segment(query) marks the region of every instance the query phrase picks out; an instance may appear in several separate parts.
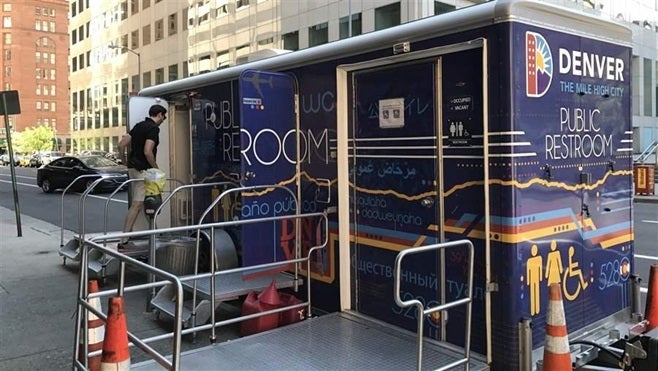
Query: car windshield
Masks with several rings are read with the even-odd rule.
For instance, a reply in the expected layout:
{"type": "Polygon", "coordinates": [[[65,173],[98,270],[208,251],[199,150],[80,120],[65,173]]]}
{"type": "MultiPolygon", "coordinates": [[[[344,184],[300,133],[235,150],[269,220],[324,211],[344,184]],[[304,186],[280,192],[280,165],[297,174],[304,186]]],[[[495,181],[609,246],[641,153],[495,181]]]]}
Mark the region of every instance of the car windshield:
{"type": "Polygon", "coordinates": [[[116,162],[101,156],[86,156],[82,157],[79,157],[80,161],[81,161],[87,166],[91,168],[109,167],[118,166],[116,162]]]}

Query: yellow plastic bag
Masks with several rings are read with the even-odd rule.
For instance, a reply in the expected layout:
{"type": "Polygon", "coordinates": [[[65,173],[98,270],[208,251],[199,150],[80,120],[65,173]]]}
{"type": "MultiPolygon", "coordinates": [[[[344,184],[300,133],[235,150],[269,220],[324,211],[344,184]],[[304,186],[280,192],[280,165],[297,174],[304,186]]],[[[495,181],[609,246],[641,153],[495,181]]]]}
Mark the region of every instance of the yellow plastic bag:
{"type": "Polygon", "coordinates": [[[166,181],[166,175],[162,170],[154,168],[150,168],[141,172],[144,178],[145,190],[145,195],[148,196],[159,195],[163,192],[166,181]]]}

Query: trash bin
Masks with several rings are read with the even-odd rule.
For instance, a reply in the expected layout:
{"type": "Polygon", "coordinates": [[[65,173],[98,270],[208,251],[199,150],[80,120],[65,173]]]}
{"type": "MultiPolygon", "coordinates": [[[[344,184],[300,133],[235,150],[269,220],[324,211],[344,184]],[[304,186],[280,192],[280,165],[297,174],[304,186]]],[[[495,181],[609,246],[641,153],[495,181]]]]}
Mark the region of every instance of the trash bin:
{"type": "Polygon", "coordinates": [[[655,170],[654,166],[650,165],[634,165],[633,171],[634,187],[634,195],[654,195],[655,190],[654,185],[655,170]]]}

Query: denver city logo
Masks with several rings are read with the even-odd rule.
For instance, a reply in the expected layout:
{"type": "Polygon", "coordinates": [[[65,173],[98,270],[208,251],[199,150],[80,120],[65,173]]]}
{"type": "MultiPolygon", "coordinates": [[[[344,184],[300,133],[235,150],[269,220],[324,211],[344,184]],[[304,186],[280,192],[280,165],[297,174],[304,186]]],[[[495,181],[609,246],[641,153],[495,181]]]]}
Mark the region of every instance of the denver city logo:
{"type": "Polygon", "coordinates": [[[553,60],[549,44],[541,34],[533,32],[527,31],[525,39],[526,49],[526,95],[529,97],[542,97],[548,90],[552,81],[553,71],[553,60]]]}

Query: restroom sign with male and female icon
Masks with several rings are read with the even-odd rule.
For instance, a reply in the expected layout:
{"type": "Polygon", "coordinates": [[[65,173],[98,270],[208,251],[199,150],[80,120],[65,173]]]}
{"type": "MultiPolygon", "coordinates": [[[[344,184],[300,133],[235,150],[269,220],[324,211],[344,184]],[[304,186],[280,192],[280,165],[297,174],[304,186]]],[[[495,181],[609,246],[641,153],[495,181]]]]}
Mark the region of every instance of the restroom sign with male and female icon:
{"type": "Polygon", "coordinates": [[[564,249],[560,250],[556,241],[554,239],[550,244],[550,250],[544,257],[540,254],[537,244],[532,245],[530,251],[530,256],[526,262],[526,269],[525,274],[520,277],[521,282],[527,287],[527,294],[529,302],[530,315],[535,315],[540,313],[542,307],[540,302],[542,285],[547,287],[554,283],[561,285],[564,298],[569,301],[575,300],[583,291],[587,290],[594,279],[593,267],[590,263],[589,280],[575,256],[576,252],[574,246],[570,245],[566,250],[566,259],[563,258],[564,249]]]}

